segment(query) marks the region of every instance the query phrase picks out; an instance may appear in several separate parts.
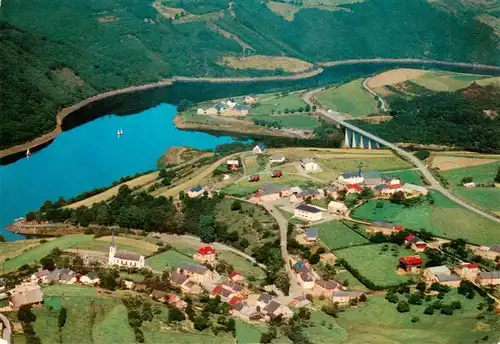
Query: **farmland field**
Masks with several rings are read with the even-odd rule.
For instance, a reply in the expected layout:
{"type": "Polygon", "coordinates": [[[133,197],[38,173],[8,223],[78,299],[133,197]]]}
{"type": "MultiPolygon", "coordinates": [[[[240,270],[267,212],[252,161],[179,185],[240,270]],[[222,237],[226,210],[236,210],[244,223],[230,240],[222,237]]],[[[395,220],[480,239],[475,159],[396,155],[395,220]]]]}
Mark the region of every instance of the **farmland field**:
{"type": "MultiPolygon", "coordinates": [[[[411,305],[409,313],[399,313],[396,309],[396,305],[388,302],[383,296],[368,297],[367,306],[347,309],[336,321],[348,334],[348,343],[391,344],[401,343],[414,344],[427,343],[431,344],[456,343],[494,343],[497,337],[500,330],[498,323],[492,322],[489,326],[485,320],[477,320],[476,316],[482,312],[477,309],[478,304],[485,300],[477,295],[471,300],[459,295],[453,290],[446,294],[442,302],[448,304],[453,301],[460,301],[462,308],[451,316],[443,315],[436,311],[433,315],[423,315],[424,309],[430,304],[427,300],[421,305],[411,305]],[[419,317],[420,321],[413,324],[410,319],[415,316],[419,317]],[[489,336],[493,341],[481,341],[484,336],[489,336]]],[[[431,302],[436,301],[435,296],[431,302]]]]}
{"type": "Polygon", "coordinates": [[[422,175],[418,170],[414,170],[408,169],[410,170],[405,170],[393,172],[388,172],[380,174],[384,177],[393,177],[398,178],[404,183],[408,183],[418,185],[423,185],[422,178],[421,180],[422,175]]]}
{"type": "Polygon", "coordinates": [[[40,240],[38,239],[25,239],[27,240],[23,240],[8,242],[1,242],[0,245],[0,257],[2,257],[21,252],[22,251],[36,247],[40,245],[40,240]]]}
{"type": "Polygon", "coordinates": [[[339,248],[360,245],[364,244],[369,243],[369,241],[351,229],[342,222],[337,220],[333,220],[333,221],[322,223],[313,227],[318,228],[319,235],[319,239],[330,249],[334,250],[339,248]]]}
{"type": "Polygon", "coordinates": [[[254,119],[264,120],[270,122],[278,121],[283,127],[299,129],[311,130],[317,127],[319,124],[317,120],[314,116],[309,115],[305,113],[296,114],[285,115],[281,115],[277,116],[268,115],[250,116],[254,119]]]}
{"type": "Polygon", "coordinates": [[[447,179],[451,187],[453,187],[460,183],[462,178],[470,176],[476,184],[481,183],[492,183],[493,179],[497,172],[500,167],[500,161],[498,161],[482,165],[466,167],[454,169],[440,173],[447,179]]]}
{"type": "Polygon", "coordinates": [[[259,280],[265,278],[265,273],[262,269],[257,266],[254,266],[252,262],[232,252],[228,251],[220,251],[218,254],[218,259],[224,260],[224,261],[233,266],[234,270],[246,277],[252,276],[259,280]]]}
{"type": "Polygon", "coordinates": [[[345,341],[348,337],[347,332],[337,324],[336,320],[330,316],[322,312],[317,311],[313,311],[311,314],[311,321],[313,326],[305,328],[304,331],[312,343],[339,343],[345,341]]]}
{"type": "Polygon", "coordinates": [[[362,87],[362,79],[358,79],[346,84],[320,92],[316,95],[316,99],[323,105],[323,107],[341,112],[350,114],[354,117],[366,116],[377,112],[376,101],[370,93],[362,87]]]}
{"type": "Polygon", "coordinates": [[[228,66],[238,69],[251,69],[270,70],[274,70],[277,68],[282,68],[286,72],[291,72],[295,73],[302,72],[312,67],[311,63],[297,59],[283,56],[250,55],[252,56],[240,58],[229,56],[223,57],[222,63],[228,66]]]}
{"type": "Polygon", "coordinates": [[[373,245],[366,245],[358,246],[337,250],[333,253],[337,256],[344,259],[354,268],[358,270],[360,274],[368,279],[377,285],[397,285],[412,278],[408,276],[400,276],[396,273],[399,256],[414,255],[413,251],[398,246],[393,244],[375,244],[373,245]],[[383,252],[383,247],[387,245],[388,249],[383,252]]]}
{"type": "Polygon", "coordinates": [[[171,249],[171,250],[167,251],[146,259],[146,264],[151,266],[153,269],[162,271],[165,270],[170,270],[171,268],[179,266],[180,263],[184,261],[190,263],[194,263],[194,260],[190,257],[182,254],[176,251],[171,249]]]}
{"type": "Polygon", "coordinates": [[[371,221],[390,221],[416,230],[425,229],[433,234],[449,238],[463,238],[473,243],[484,244],[493,244],[500,241],[500,232],[496,223],[459,206],[446,198],[439,193],[430,191],[435,203],[432,205],[426,203],[408,207],[391,203],[388,201],[381,201],[384,207],[380,208],[376,208],[376,204],[380,201],[370,201],[355,210],[352,215],[354,218],[363,219],[371,221]]]}
{"type": "Polygon", "coordinates": [[[468,74],[463,74],[441,71],[437,72],[429,72],[421,76],[414,79],[413,82],[428,89],[435,91],[452,91],[467,87],[471,82],[484,78],[484,76],[468,74]]]}
{"type": "MultiPolygon", "coordinates": [[[[146,242],[129,238],[115,237],[116,244],[119,251],[123,251],[141,254],[146,256],[150,255],[156,251],[157,247],[156,245],[146,242]]],[[[84,242],[85,243],[77,243],[67,248],[76,249],[87,250],[104,252],[108,252],[111,241],[111,237],[103,237],[84,242]]]]}
{"type": "Polygon", "coordinates": [[[432,161],[432,167],[437,167],[441,172],[450,170],[473,167],[471,166],[483,165],[495,162],[496,159],[500,159],[500,156],[488,155],[465,156],[449,155],[441,155],[433,154],[432,161]]]}
{"type": "Polygon", "coordinates": [[[349,290],[361,291],[365,292],[370,290],[365,286],[358,280],[348,271],[343,271],[335,274],[334,280],[348,287],[349,290]],[[347,284],[345,284],[345,281],[347,281],[347,284]]]}
{"type": "Polygon", "coordinates": [[[455,187],[457,188],[453,188],[453,193],[470,203],[480,208],[492,211],[500,211],[500,188],[496,187],[491,187],[483,188],[479,187],[473,188],[455,187]]]}

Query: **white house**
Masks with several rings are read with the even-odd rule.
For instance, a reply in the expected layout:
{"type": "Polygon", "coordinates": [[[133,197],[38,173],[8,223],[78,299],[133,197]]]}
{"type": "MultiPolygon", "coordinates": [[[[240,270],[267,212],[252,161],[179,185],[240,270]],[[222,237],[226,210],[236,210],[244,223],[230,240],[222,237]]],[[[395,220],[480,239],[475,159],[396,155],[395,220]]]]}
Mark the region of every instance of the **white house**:
{"type": "Polygon", "coordinates": [[[236,102],[229,100],[226,101],[227,106],[231,109],[235,107],[237,104],[236,102]]]}
{"type": "Polygon", "coordinates": [[[306,272],[300,272],[297,276],[299,283],[301,284],[304,289],[312,289],[314,286],[314,279],[312,275],[310,273],[306,272]]]}
{"type": "Polygon", "coordinates": [[[344,203],[335,201],[331,201],[328,205],[328,209],[329,213],[334,214],[344,215],[345,214],[348,212],[348,208],[344,203]]]}
{"type": "Polygon", "coordinates": [[[403,186],[403,191],[410,194],[420,194],[424,195],[424,196],[428,194],[428,189],[422,186],[417,185],[408,183],[405,183],[403,186]]]}
{"type": "Polygon", "coordinates": [[[193,198],[199,197],[200,196],[204,193],[204,189],[200,186],[197,186],[190,189],[188,189],[187,193],[188,197],[193,198]]]}
{"type": "Polygon", "coordinates": [[[201,108],[198,108],[197,110],[197,114],[200,115],[205,115],[205,110],[201,108]]]}
{"type": "Polygon", "coordinates": [[[40,270],[31,275],[31,280],[32,282],[43,283],[46,281],[48,276],[49,276],[50,272],[49,270],[40,270]]]}
{"type": "Polygon", "coordinates": [[[145,259],[143,255],[135,254],[137,253],[123,252],[117,251],[114,234],[113,232],[111,247],[110,245],[109,250],[108,265],[112,266],[115,265],[126,267],[143,268],[145,264],[145,259]]]}
{"type": "Polygon", "coordinates": [[[260,143],[258,144],[253,148],[252,152],[255,154],[262,154],[264,153],[266,148],[264,144],[260,143]]]}
{"type": "Polygon", "coordinates": [[[213,263],[216,259],[216,251],[210,246],[205,246],[198,249],[198,251],[193,255],[193,259],[201,263],[213,263]]]}
{"type": "Polygon", "coordinates": [[[309,171],[316,171],[320,169],[319,164],[314,161],[314,159],[310,158],[302,158],[300,162],[301,165],[304,170],[309,171]]]}
{"type": "Polygon", "coordinates": [[[212,108],[208,108],[206,111],[205,109],[205,115],[217,115],[218,111],[214,107],[210,107],[212,108]]]}
{"type": "Polygon", "coordinates": [[[87,285],[94,285],[99,283],[100,281],[99,277],[98,277],[97,273],[93,272],[89,272],[89,273],[85,275],[80,278],[80,282],[87,285]]]}
{"type": "Polygon", "coordinates": [[[463,186],[467,188],[473,188],[475,187],[475,183],[473,182],[467,182],[469,183],[464,183],[463,186]]]}
{"type": "Polygon", "coordinates": [[[285,161],[286,159],[284,155],[274,155],[270,157],[270,163],[281,163],[285,161]]]}
{"type": "Polygon", "coordinates": [[[249,104],[253,104],[258,100],[254,97],[250,96],[245,96],[244,101],[244,103],[249,104]]]}
{"type": "Polygon", "coordinates": [[[322,214],[321,210],[313,206],[312,206],[305,204],[300,204],[295,208],[294,212],[294,216],[300,219],[302,219],[308,221],[318,221],[322,219],[322,214]]]}
{"type": "Polygon", "coordinates": [[[341,173],[340,176],[336,179],[340,182],[344,184],[359,184],[363,182],[364,178],[360,171],[356,172],[341,173]]]}
{"type": "Polygon", "coordinates": [[[351,300],[359,299],[364,294],[363,292],[355,291],[334,291],[332,294],[332,301],[333,303],[337,302],[340,305],[348,305],[351,300]]]}

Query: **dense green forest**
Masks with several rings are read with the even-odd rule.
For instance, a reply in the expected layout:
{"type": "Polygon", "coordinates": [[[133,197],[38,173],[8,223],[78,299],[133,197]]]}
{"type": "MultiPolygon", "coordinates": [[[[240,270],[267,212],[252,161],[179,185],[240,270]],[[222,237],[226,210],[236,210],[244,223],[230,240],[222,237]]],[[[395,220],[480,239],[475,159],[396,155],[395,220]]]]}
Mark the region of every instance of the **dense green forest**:
{"type": "Polygon", "coordinates": [[[232,3],[232,11],[229,10],[229,1],[215,0],[163,0],[164,5],[183,9],[195,15],[183,22],[175,22],[159,13],[153,6],[153,0],[42,1],[33,0],[28,4],[20,0],[9,0],[0,9],[0,42],[1,73],[0,104],[0,149],[27,141],[55,127],[55,115],[62,107],[103,91],[153,82],[175,75],[198,76],[216,76],[271,75],[280,71],[235,70],[219,64],[223,55],[242,55],[242,47],[236,42],[211,29],[207,24],[208,19],[219,27],[234,34],[252,47],[252,53],[267,55],[286,55],[314,62],[329,60],[378,57],[395,58],[409,57],[493,64],[499,64],[500,60],[499,41],[492,28],[473,18],[476,14],[458,6],[453,12],[423,0],[402,1],[394,0],[371,0],[342,6],[343,10],[329,11],[313,8],[301,9],[292,21],[288,21],[268,8],[265,1],[249,0],[232,3]],[[217,15],[197,16],[211,12],[217,15]]]}
{"type": "Polygon", "coordinates": [[[391,103],[391,113],[394,119],[380,124],[371,124],[361,121],[356,121],[357,125],[392,142],[407,142],[429,144],[452,145],[468,150],[480,152],[500,153],[500,88],[491,86],[483,87],[473,83],[468,88],[454,92],[442,92],[422,96],[409,100],[395,98],[391,103]]]}

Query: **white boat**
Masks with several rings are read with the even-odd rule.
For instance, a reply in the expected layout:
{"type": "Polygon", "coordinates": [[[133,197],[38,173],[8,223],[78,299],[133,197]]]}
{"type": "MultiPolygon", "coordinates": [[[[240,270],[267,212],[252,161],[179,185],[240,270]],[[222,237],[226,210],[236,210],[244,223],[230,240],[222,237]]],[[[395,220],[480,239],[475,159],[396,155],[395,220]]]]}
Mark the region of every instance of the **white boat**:
{"type": "Polygon", "coordinates": [[[26,153],[26,157],[29,158],[31,154],[30,149],[27,149],[26,153]]]}
{"type": "Polygon", "coordinates": [[[119,131],[118,129],[117,136],[123,136],[124,134],[123,130],[121,128],[119,131]]]}

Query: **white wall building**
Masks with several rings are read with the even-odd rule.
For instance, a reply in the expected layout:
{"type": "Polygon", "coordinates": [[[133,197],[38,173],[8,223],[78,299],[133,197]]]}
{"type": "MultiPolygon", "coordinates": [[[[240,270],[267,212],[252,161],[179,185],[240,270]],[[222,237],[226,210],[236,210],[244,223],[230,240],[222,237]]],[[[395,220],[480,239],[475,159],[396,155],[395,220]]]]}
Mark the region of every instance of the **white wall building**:
{"type": "Polygon", "coordinates": [[[344,203],[335,201],[331,201],[328,205],[328,209],[329,213],[334,214],[343,215],[347,213],[348,212],[348,208],[344,203]]]}
{"type": "Polygon", "coordinates": [[[143,255],[135,254],[137,253],[123,252],[117,251],[114,234],[113,232],[112,242],[109,250],[108,265],[112,266],[114,265],[132,268],[143,268],[145,264],[145,259],[143,255]]]}
{"type": "Polygon", "coordinates": [[[322,219],[322,214],[321,210],[313,206],[312,206],[305,204],[300,204],[295,208],[294,212],[294,216],[300,219],[302,219],[308,221],[318,221],[322,219]]]}
{"type": "Polygon", "coordinates": [[[301,159],[300,163],[303,169],[307,171],[316,171],[320,169],[319,164],[314,161],[314,159],[310,158],[304,158],[302,159],[301,159]]]}

